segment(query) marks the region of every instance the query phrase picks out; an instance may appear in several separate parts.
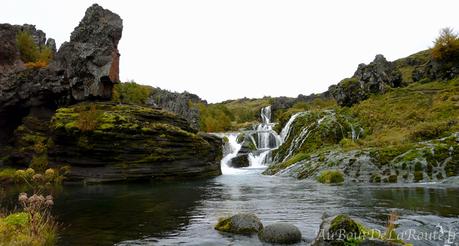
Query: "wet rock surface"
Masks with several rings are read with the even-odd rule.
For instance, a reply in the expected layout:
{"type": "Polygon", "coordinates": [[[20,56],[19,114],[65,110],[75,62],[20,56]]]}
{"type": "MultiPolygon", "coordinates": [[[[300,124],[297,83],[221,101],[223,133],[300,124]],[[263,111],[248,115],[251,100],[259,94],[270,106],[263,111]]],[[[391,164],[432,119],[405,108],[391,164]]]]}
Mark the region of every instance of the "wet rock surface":
{"type": "Polygon", "coordinates": [[[230,217],[221,219],[216,225],[215,228],[217,230],[223,232],[239,234],[245,234],[247,235],[257,233],[262,230],[263,226],[259,218],[255,214],[249,213],[240,213],[230,217]]]}
{"type": "Polygon", "coordinates": [[[260,231],[258,235],[260,240],[264,242],[278,244],[294,244],[300,242],[302,237],[300,231],[297,227],[292,224],[286,223],[275,223],[266,226],[260,231]]]}

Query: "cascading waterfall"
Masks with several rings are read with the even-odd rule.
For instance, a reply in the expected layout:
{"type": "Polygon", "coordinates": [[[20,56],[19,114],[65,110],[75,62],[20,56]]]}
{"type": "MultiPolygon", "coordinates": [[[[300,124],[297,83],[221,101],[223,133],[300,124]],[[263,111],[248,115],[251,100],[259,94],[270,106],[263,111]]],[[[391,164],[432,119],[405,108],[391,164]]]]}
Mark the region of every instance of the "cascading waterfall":
{"type": "Polygon", "coordinates": [[[224,156],[221,161],[221,165],[222,173],[225,174],[231,174],[235,172],[234,168],[229,167],[228,163],[236,156],[241,148],[241,144],[237,142],[237,137],[240,133],[228,133],[226,134],[221,134],[218,136],[222,137],[226,137],[227,141],[224,146],[223,149],[223,156],[224,156]]]}
{"type": "Polygon", "coordinates": [[[278,148],[281,143],[281,137],[273,129],[274,123],[271,123],[271,105],[266,107],[262,108],[260,113],[262,121],[256,128],[256,130],[253,134],[257,136],[257,150],[249,154],[248,158],[249,158],[250,167],[262,167],[266,162],[272,150],[278,148]]]}
{"type": "Polygon", "coordinates": [[[291,126],[295,120],[298,116],[301,116],[307,113],[308,112],[298,112],[291,116],[289,120],[281,131],[280,135],[281,143],[281,144],[285,142],[286,138],[287,140],[290,133],[290,130],[291,126]]]}

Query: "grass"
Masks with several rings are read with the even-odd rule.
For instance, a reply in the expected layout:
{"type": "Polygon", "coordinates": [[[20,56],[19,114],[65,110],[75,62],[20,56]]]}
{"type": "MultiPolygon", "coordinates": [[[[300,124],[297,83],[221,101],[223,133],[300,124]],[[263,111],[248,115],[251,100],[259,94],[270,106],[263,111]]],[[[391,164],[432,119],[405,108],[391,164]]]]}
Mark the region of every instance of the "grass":
{"type": "Polygon", "coordinates": [[[356,118],[364,127],[367,133],[365,137],[361,140],[363,146],[376,147],[391,145],[398,145],[418,141],[442,137],[459,130],[459,105],[457,95],[459,95],[459,78],[445,82],[433,82],[424,84],[418,83],[414,83],[404,88],[400,88],[394,89],[383,95],[374,95],[368,99],[347,109],[341,109],[356,118]]]}

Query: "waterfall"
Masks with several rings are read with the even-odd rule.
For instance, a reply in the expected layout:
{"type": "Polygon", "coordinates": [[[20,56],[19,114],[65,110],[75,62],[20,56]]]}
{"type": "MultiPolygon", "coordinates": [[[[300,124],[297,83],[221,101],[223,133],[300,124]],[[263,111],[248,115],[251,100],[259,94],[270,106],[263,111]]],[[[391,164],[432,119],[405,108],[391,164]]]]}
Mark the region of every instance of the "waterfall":
{"type": "Polygon", "coordinates": [[[230,133],[226,134],[222,134],[221,137],[226,137],[227,141],[224,146],[223,149],[223,158],[221,161],[221,165],[222,173],[225,174],[230,174],[234,173],[234,168],[229,167],[229,165],[228,165],[232,158],[234,158],[238,153],[241,148],[241,144],[237,142],[237,137],[240,133],[230,133]]]}
{"type": "Polygon", "coordinates": [[[262,108],[260,114],[262,122],[257,126],[255,132],[252,133],[257,136],[257,150],[249,154],[248,158],[249,158],[250,167],[262,167],[267,161],[268,157],[273,149],[275,149],[279,147],[282,141],[280,136],[273,129],[274,123],[271,123],[271,117],[272,115],[271,106],[267,106],[262,108]]]}
{"type": "Polygon", "coordinates": [[[300,116],[304,115],[307,112],[300,112],[293,114],[288,121],[284,127],[281,131],[280,135],[281,143],[284,143],[287,138],[288,140],[289,133],[290,135],[290,130],[291,126],[297,117],[300,116]]]}

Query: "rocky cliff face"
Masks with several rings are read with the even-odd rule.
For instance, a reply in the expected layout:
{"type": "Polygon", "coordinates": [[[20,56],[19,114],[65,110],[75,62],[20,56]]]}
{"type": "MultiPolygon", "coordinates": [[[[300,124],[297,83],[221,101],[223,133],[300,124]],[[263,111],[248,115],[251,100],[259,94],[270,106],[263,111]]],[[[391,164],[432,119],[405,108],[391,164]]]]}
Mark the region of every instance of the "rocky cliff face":
{"type": "MultiPolygon", "coordinates": [[[[195,178],[221,175],[220,164],[222,143],[220,138],[204,134],[200,134],[184,119],[155,107],[146,107],[131,105],[119,105],[103,101],[111,98],[113,84],[119,81],[119,54],[117,46],[122,34],[122,22],[121,17],[95,4],[88,8],[84,17],[72,33],[70,41],[63,44],[48,67],[37,69],[26,68],[20,58],[16,44],[16,35],[21,30],[27,30],[38,45],[54,45],[51,39],[46,40],[44,32],[37,30],[32,26],[18,27],[6,24],[0,25],[0,105],[0,166],[8,155],[8,164],[30,166],[37,170],[42,170],[49,166],[69,165],[71,169],[69,179],[74,181],[97,182],[144,179],[195,178]]],[[[158,92],[153,103],[184,116],[189,120],[196,119],[194,112],[190,110],[189,102],[203,102],[195,95],[158,92]]]]}
{"type": "Polygon", "coordinates": [[[162,110],[132,105],[119,105],[108,103],[87,104],[83,103],[67,108],[60,108],[52,119],[50,144],[48,150],[50,164],[68,164],[72,166],[69,178],[72,180],[92,182],[114,181],[151,178],[156,179],[181,178],[197,178],[221,175],[220,162],[222,150],[222,143],[220,138],[205,134],[197,134],[184,119],[177,117],[173,114],[162,110]],[[82,127],[82,114],[94,114],[95,121],[93,127],[89,129],[82,127]]]}
{"type": "Polygon", "coordinates": [[[207,104],[206,100],[203,100],[197,95],[186,92],[180,93],[172,92],[158,88],[155,88],[147,101],[147,105],[155,106],[163,108],[180,116],[187,120],[191,126],[195,129],[200,129],[200,113],[198,109],[192,106],[192,104],[202,103],[207,104]]]}
{"type": "Polygon", "coordinates": [[[119,82],[119,59],[120,55],[117,47],[122,35],[122,20],[118,15],[95,4],[87,9],[84,17],[79,24],[71,34],[70,42],[63,43],[56,56],[56,64],[62,71],[70,87],[72,99],[80,101],[90,98],[95,98],[110,99],[113,84],[119,82]]]}
{"type": "Polygon", "coordinates": [[[72,34],[70,42],[64,43],[56,54],[54,59],[48,67],[39,69],[26,69],[20,60],[16,44],[16,36],[19,31],[28,31],[38,45],[48,45],[52,46],[56,43],[51,39],[46,40],[46,35],[41,30],[37,30],[32,25],[16,26],[5,24],[0,25],[1,52],[0,60],[0,98],[0,143],[4,144],[11,138],[13,131],[20,123],[22,118],[26,116],[33,107],[45,107],[53,110],[62,105],[66,105],[85,100],[96,99],[110,99],[113,83],[118,82],[118,72],[119,54],[116,46],[121,37],[122,27],[122,21],[119,16],[95,4],[87,10],[84,18],[72,34]]]}

